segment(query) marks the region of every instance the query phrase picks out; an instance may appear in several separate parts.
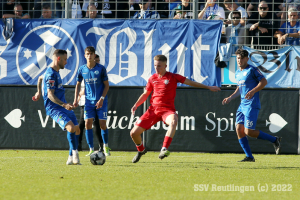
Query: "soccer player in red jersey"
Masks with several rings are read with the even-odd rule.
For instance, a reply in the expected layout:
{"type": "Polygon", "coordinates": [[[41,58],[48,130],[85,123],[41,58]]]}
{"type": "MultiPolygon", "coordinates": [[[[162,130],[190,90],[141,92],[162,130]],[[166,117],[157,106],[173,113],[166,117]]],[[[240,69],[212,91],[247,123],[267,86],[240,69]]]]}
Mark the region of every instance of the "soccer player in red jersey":
{"type": "Polygon", "coordinates": [[[136,111],[137,107],[144,103],[152,91],[152,96],[150,100],[150,106],[146,112],[141,116],[130,133],[132,139],[136,145],[138,151],[137,155],[133,158],[132,162],[135,163],[139,161],[142,155],[144,155],[147,151],[143,145],[142,142],[141,134],[159,121],[162,121],[169,126],[164,140],[162,149],[159,155],[159,158],[162,159],[170,155],[168,149],[175,134],[178,118],[175,108],[174,103],[176,92],[177,84],[178,82],[195,87],[204,88],[208,89],[214,92],[220,91],[220,88],[216,86],[207,86],[203,84],[190,80],[183,76],[166,71],[167,63],[167,58],[163,55],[158,55],[154,57],[154,65],[156,73],[151,76],[148,81],[145,92],[142,94],[134,105],[131,110],[132,114],[136,111]]]}

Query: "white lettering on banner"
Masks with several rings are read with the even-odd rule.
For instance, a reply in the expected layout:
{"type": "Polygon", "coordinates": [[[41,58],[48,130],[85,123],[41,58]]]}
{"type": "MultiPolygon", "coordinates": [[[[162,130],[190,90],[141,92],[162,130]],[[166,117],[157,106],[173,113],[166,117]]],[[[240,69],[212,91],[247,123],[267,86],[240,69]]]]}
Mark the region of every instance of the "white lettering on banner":
{"type": "Polygon", "coordinates": [[[162,47],[158,49],[158,50],[162,52],[162,55],[165,55],[167,59],[167,66],[166,70],[169,71],[169,60],[171,47],[166,43],[162,46],[162,47]]]}
{"type": "Polygon", "coordinates": [[[136,40],[136,33],[133,29],[129,28],[125,28],[113,34],[110,40],[109,59],[109,63],[107,67],[107,71],[108,73],[115,67],[116,63],[116,58],[120,58],[119,59],[119,73],[117,74],[108,74],[109,79],[112,83],[116,84],[126,79],[137,75],[137,55],[131,51],[128,50],[132,47],[136,40]],[[120,52],[117,57],[117,48],[118,50],[117,44],[118,46],[117,39],[119,34],[120,34],[124,32],[127,36],[129,40],[129,42],[126,49],[122,52],[122,44],[124,43],[119,43],[120,46],[119,49],[120,52]],[[121,76],[122,69],[127,71],[127,76],[121,76]],[[124,54],[128,56],[128,60],[123,62],[122,58],[124,54]],[[124,63],[126,67],[123,67],[124,63]]]}
{"type": "Polygon", "coordinates": [[[181,123],[180,130],[190,130],[190,127],[191,127],[191,130],[195,130],[195,117],[193,116],[187,117],[189,116],[181,116],[181,123]],[[184,129],[184,125],[185,123],[185,128],[187,129],[184,129]],[[190,122],[191,122],[191,126],[190,126],[190,122]]]}
{"type": "Polygon", "coordinates": [[[38,110],[39,117],[41,122],[42,127],[45,128],[47,124],[49,116],[47,114],[45,120],[43,120],[43,116],[42,115],[41,110],[38,110]]]}
{"type": "MultiPolygon", "coordinates": [[[[218,122],[217,125],[217,136],[215,137],[222,137],[221,134],[222,131],[227,131],[227,130],[230,124],[230,128],[229,131],[234,131],[233,126],[234,128],[233,118],[229,118],[229,122],[227,118],[216,118],[218,122]],[[226,122],[225,123],[225,128],[222,129],[221,126],[222,121],[226,122]]],[[[214,127],[210,129],[209,129],[207,125],[205,126],[205,130],[212,131],[214,131],[216,128],[216,124],[213,120],[209,118],[209,115],[212,114],[215,119],[215,113],[211,112],[210,112],[206,114],[206,118],[207,122],[208,122],[214,127]]],[[[233,113],[231,113],[230,116],[233,116],[233,113]]]]}
{"type": "Polygon", "coordinates": [[[102,35],[102,36],[97,43],[96,52],[99,55],[100,59],[100,63],[101,65],[105,65],[105,56],[106,48],[105,50],[106,44],[106,39],[110,32],[116,28],[109,29],[105,29],[96,27],[92,27],[86,32],[86,36],[91,33],[93,33],[97,35],[102,35]]]}
{"type": "Polygon", "coordinates": [[[201,34],[192,46],[191,48],[193,51],[193,79],[198,82],[202,83],[204,80],[208,78],[208,76],[204,77],[201,74],[201,51],[204,50],[210,50],[210,46],[208,45],[203,45],[202,42],[202,34],[201,34]]]}
{"type": "Polygon", "coordinates": [[[116,116],[112,116],[108,115],[106,123],[108,129],[115,129],[119,128],[122,129],[126,129],[128,126],[128,129],[130,129],[134,126],[135,122],[139,119],[139,116],[133,117],[135,116],[131,115],[128,125],[123,126],[123,121],[128,121],[128,117],[126,116],[124,116],[120,117],[119,122],[117,122],[118,118],[117,113],[116,111],[108,111],[108,114],[109,114],[113,113],[116,116]],[[111,118],[113,117],[113,120],[111,124],[111,118]]]}
{"type": "Polygon", "coordinates": [[[180,45],[176,48],[177,52],[177,73],[183,76],[184,76],[185,68],[185,51],[189,50],[187,49],[189,48],[185,47],[181,42],[180,45]]]}
{"type": "Polygon", "coordinates": [[[147,82],[149,78],[152,74],[151,72],[152,64],[152,52],[153,34],[156,29],[154,29],[147,33],[144,31],[143,31],[145,39],[144,58],[144,71],[142,75],[141,74],[142,79],[143,77],[147,82]]]}
{"type": "MultiPolygon", "coordinates": [[[[4,59],[0,57],[0,75],[0,79],[5,78],[7,75],[7,60],[4,59]]],[[[11,39],[10,39],[6,42],[8,43],[4,46],[0,46],[0,55],[1,57],[1,55],[5,50],[10,42],[11,39]]]]}

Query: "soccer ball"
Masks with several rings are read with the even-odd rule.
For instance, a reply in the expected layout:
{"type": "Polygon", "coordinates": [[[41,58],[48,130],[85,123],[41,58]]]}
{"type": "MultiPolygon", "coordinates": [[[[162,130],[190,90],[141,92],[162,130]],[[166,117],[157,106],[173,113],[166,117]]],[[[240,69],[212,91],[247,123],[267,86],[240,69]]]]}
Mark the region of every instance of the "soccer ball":
{"type": "Polygon", "coordinates": [[[94,165],[103,165],[105,163],[106,159],[106,157],[104,153],[100,151],[95,151],[97,152],[92,153],[90,157],[90,162],[94,165]]]}

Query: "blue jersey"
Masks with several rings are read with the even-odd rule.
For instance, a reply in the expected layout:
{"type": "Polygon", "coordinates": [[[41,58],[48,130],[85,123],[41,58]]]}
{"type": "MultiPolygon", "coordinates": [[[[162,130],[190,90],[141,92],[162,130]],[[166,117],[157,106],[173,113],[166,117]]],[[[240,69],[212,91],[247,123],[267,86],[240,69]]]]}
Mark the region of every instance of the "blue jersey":
{"type": "MultiPolygon", "coordinates": [[[[287,22],[282,25],[279,30],[280,31],[284,34],[289,33],[298,33],[298,32],[300,29],[300,22],[298,21],[297,21],[295,26],[291,27],[290,22],[287,22]]],[[[300,38],[288,37],[286,39],[286,45],[298,45],[300,44],[299,39],[300,38]]]]}
{"type": "Polygon", "coordinates": [[[259,97],[259,92],[256,92],[252,98],[250,99],[245,99],[245,95],[250,91],[257,86],[261,79],[265,78],[257,68],[250,65],[249,64],[246,68],[241,71],[239,68],[236,72],[235,76],[237,83],[239,87],[239,91],[241,96],[241,106],[245,108],[253,108],[260,109],[261,107],[259,97]]]}
{"type": "MultiPolygon", "coordinates": [[[[79,68],[77,76],[77,81],[80,82],[84,79],[85,83],[85,94],[86,100],[94,101],[98,101],[102,95],[105,86],[103,82],[108,80],[106,69],[103,65],[96,63],[96,66],[92,69],[88,69],[87,65],[83,65],[79,68]]],[[[107,95],[105,98],[106,102],[107,100],[107,95]]]]}
{"type": "Polygon", "coordinates": [[[48,67],[44,75],[43,81],[43,85],[42,89],[43,91],[44,105],[46,110],[46,114],[49,115],[52,110],[59,109],[64,109],[63,107],[57,104],[52,102],[48,97],[48,89],[54,89],[54,95],[60,100],[65,103],[66,103],[65,96],[65,90],[63,87],[62,81],[59,73],[51,67],[48,67]]]}

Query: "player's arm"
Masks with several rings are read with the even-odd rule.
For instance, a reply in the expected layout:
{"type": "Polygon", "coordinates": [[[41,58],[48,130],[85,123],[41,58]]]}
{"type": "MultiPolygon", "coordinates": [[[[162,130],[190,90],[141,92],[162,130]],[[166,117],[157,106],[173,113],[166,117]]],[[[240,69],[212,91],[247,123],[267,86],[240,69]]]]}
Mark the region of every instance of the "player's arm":
{"type": "Polygon", "coordinates": [[[139,97],[137,101],[134,105],[131,110],[132,114],[134,115],[135,112],[138,107],[139,106],[145,102],[148,97],[151,93],[153,91],[149,91],[145,90],[143,94],[139,97]]]}
{"type": "Polygon", "coordinates": [[[194,81],[188,80],[190,79],[185,79],[184,83],[183,84],[189,85],[195,87],[207,89],[209,89],[209,90],[214,92],[222,90],[218,87],[216,86],[208,86],[194,81]]]}
{"type": "Polygon", "coordinates": [[[264,79],[261,79],[257,86],[250,91],[245,95],[245,99],[251,99],[254,95],[255,93],[261,90],[267,85],[267,81],[266,78],[262,78],[264,79]]]}
{"type": "Polygon", "coordinates": [[[38,79],[37,87],[37,91],[34,97],[34,101],[38,101],[40,98],[42,91],[41,87],[43,78],[43,75],[41,75],[38,79]]]}
{"type": "Polygon", "coordinates": [[[61,106],[68,110],[72,110],[73,108],[73,106],[68,103],[65,103],[63,102],[59,99],[58,99],[54,93],[55,90],[53,89],[47,89],[48,93],[48,97],[52,102],[61,106]]]}
{"type": "Polygon", "coordinates": [[[79,99],[80,101],[80,96],[79,95],[81,86],[81,82],[77,81],[75,88],[74,100],[73,104],[75,108],[76,107],[78,106],[79,99]]]}
{"type": "Polygon", "coordinates": [[[107,80],[105,81],[103,81],[104,87],[102,95],[98,102],[96,104],[97,108],[95,109],[98,109],[102,107],[104,100],[104,99],[106,96],[108,92],[109,88],[109,81],[107,80]]]}
{"type": "Polygon", "coordinates": [[[230,103],[230,101],[240,96],[240,93],[238,85],[234,93],[228,97],[223,100],[222,103],[223,105],[226,104],[230,103]]]}

